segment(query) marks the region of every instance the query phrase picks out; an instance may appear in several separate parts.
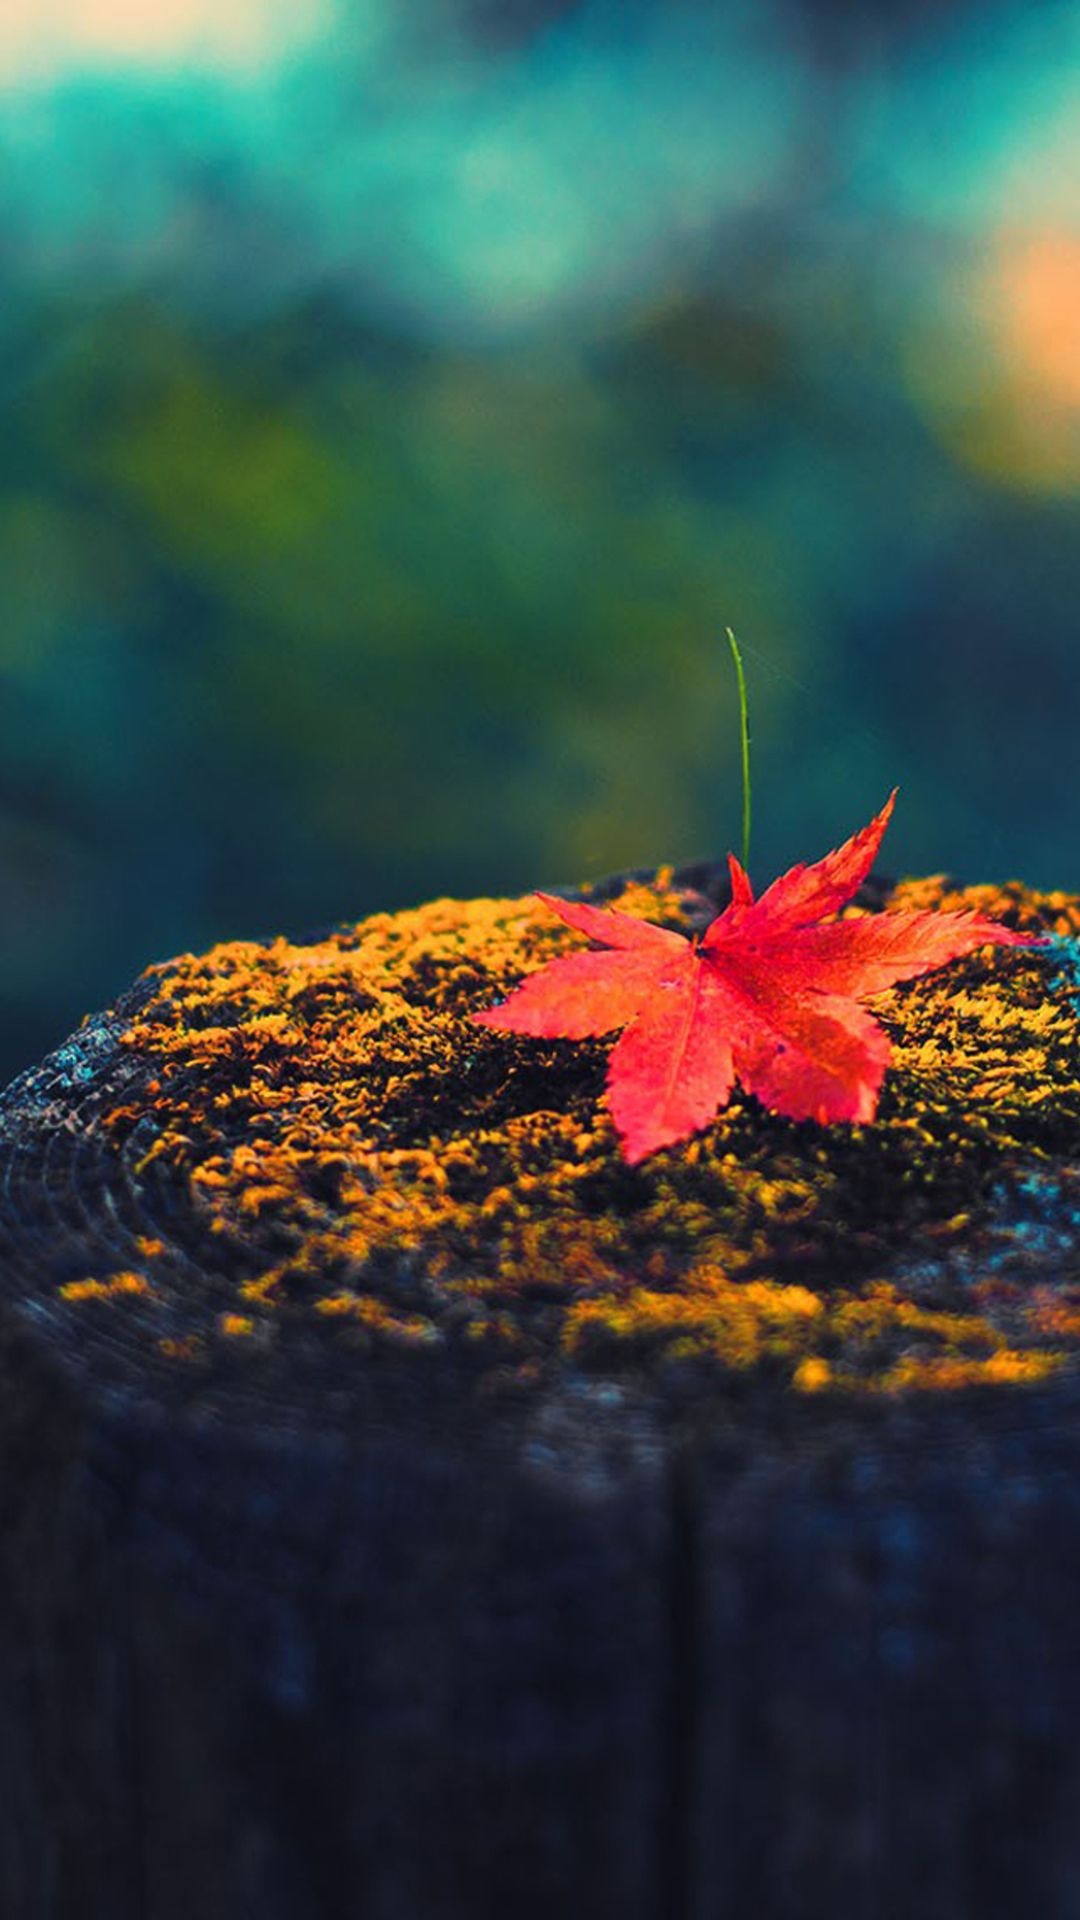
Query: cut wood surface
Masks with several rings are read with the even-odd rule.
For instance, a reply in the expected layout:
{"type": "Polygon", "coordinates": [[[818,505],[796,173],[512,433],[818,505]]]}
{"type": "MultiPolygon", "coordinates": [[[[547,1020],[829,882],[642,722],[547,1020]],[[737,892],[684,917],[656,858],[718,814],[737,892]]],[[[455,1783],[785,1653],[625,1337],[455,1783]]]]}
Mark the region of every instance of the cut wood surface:
{"type": "MultiPolygon", "coordinates": [[[[1080,899],[1018,887],[954,889],[938,878],[866,887],[851,911],[966,905],[1059,940],[1051,949],[983,951],[873,1002],[895,1051],[874,1123],[826,1128],[777,1118],[741,1094],[698,1139],[626,1167],[602,1104],[606,1042],[535,1042],[474,1028],[467,1017],[576,940],[529,899],[435,903],[304,942],[238,942],[164,964],[9,1090],[0,1104],[0,1460],[0,1911],[6,1920],[500,1920],[746,1920],[990,1920],[1080,1914],[1080,1067],[1074,975],[1080,899]]],[[[692,932],[724,899],[719,869],[620,876],[587,896],[692,932]]]]}

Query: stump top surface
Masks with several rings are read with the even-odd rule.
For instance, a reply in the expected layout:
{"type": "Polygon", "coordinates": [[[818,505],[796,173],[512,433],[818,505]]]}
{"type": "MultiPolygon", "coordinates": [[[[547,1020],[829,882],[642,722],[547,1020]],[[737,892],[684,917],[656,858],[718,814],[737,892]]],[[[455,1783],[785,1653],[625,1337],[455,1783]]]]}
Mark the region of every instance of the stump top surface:
{"type": "MultiPolygon", "coordinates": [[[[871,1002],[894,1047],[875,1122],[827,1126],[778,1118],[739,1090],[707,1131],[632,1168],[623,1161],[602,1101],[607,1042],[528,1041],[472,1026],[465,1016],[500,999],[526,973],[581,942],[532,898],[438,902],[372,918],[312,941],[231,942],[151,968],[129,993],[8,1090],[1,1103],[3,1297],[68,1360],[118,1389],[203,1410],[310,1403],[331,1423],[402,1392],[434,1404],[448,1385],[498,1401],[571,1378],[591,1392],[645,1391],[668,1406],[862,1405],[929,1393],[1010,1395],[1071,1375],[1080,1345],[1080,1033],[1074,996],[1080,897],[1009,886],[959,889],[939,877],[867,885],[846,913],[973,906],[1018,928],[1060,936],[1044,950],[987,949],[871,1002]]],[[[705,925],[727,896],[718,867],[614,879],[582,894],[690,933],[705,925]]]]}

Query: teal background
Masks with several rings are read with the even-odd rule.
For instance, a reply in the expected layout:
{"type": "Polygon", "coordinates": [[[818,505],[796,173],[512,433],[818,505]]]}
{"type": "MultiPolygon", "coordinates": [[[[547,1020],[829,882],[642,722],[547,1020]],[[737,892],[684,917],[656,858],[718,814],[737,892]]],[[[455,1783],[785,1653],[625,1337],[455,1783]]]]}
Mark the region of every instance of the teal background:
{"type": "Polygon", "coordinates": [[[25,1066],[152,960],[223,937],[303,931],[443,893],[515,891],[739,846],[738,710],[722,626],[736,629],[747,661],[755,782],[754,878],[826,851],[902,788],[883,865],[1080,889],[1080,801],[1074,772],[1080,693],[1080,15],[1074,5],[875,6],[452,0],[292,0],[162,0],[146,14],[119,0],[14,0],[0,32],[0,1069],[25,1066]]]}

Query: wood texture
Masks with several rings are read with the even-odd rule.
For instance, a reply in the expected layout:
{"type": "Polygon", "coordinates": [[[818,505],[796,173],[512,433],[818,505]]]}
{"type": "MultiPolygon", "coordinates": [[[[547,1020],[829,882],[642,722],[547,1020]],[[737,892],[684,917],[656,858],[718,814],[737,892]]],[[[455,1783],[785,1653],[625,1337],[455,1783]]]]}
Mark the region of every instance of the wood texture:
{"type": "MultiPolygon", "coordinates": [[[[1080,1914],[1080,1411],[1075,1369],[1039,1386],[859,1400],[793,1395],[756,1376],[719,1398],[709,1384],[562,1365],[536,1381],[424,1345],[364,1355],[305,1321],[288,1344],[224,1343],[193,1373],[163,1357],[140,1306],[85,1315],[77,1342],[57,1289],[85,1275],[128,1268],[139,1236],[160,1240],[173,1338],[208,1327],[231,1298],[230,1254],[212,1245],[167,1172],[137,1171],[147,1143],[138,1125],[121,1151],[100,1124],[105,1109],[142,1099],[152,1065],[119,1042],[150,990],[143,984],[10,1090],[0,1105],[0,1914],[15,1920],[553,1920],[1059,1920],[1080,1914]]],[[[1060,1276],[1073,1229],[1062,1219],[1028,1259],[1060,1276]]],[[[998,1228],[1014,1235],[1023,1206],[1000,1201],[998,1228]]]]}

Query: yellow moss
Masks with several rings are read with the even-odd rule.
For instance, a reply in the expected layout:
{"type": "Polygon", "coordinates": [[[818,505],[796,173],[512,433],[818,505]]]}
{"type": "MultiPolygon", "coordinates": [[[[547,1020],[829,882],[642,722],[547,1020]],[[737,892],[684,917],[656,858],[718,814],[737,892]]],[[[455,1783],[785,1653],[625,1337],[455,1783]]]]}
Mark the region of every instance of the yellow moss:
{"type": "Polygon", "coordinates": [[[406,1341],[427,1341],[433,1337],[435,1330],[431,1321],[418,1314],[399,1315],[393,1312],[377,1299],[362,1295],[339,1294],[324,1297],[316,1303],[316,1310],[324,1316],[352,1318],[368,1329],[386,1333],[406,1341]]]}
{"type": "Polygon", "coordinates": [[[280,1267],[268,1269],[256,1279],[241,1282],[237,1290],[243,1302],[264,1304],[272,1300],[275,1293],[280,1287],[284,1278],[285,1268],[280,1267]]]}
{"type": "Polygon", "coordinates": [[[828,1361],[819,1356],[811,1356],[801,1361],[795,1369],[792,1380],[794,1387],[799,1391],[807,1393],[819,1392],[829,1386],[832,1380],[832,1370],[828,1361]]]}
{"type": "Polygon", "coordinates": [[[759,1282],[740,1283],[713,1269],[697,1269],[686,1291],[660,1292],[637,1285],[618,1295],[606,1295],[572,1304],[565,1314],[563,1341],[567,1352],[579,1351],[598,1332],[624,1340],[672,1336],[682,1353],[712,1354],[732,1366],[745,1369],[768,1352],[797,1351],[800,1343],[810,1338],[809,1326],[825,1312],[822,1300],[801,1286],[759,1282]]]}
{"type": "Polygon", "coordinates": [[[1067,1356],[1063,1353],[1000,1351],[985,1359],[966,1358],[947,1355],[926,1357],[906,1356],[881,1374],[873,1383],[878,1391],[895,1392],[914,1388],[937,1389],[997,1384],[1034,1384],[1044,1379],[1066,1363],[1067,1356]]]}
{"type": "Polygon", "coordinates": [[[145,1277],[135,1272],[124,1271],[111,1276],[108,1280],[94,1279],[65,1283],[58,1289],[60,1297],[71,1302],[114,1299],[118,1297],[149,1294],[151,1290],[145,1277]]]}
{"type": "Polygon", "coordinates": [[[248,1337],[255,1331],[255,1322],[250,1317],[234,1313],[227,1313],[219,1316],[218,1325],[220,1332],[227,1337],[248,1337]]]}
{"type": "MultiPolygon", "coordinates": [[[[563,1351],[662,1349],[737,1369],[774,1364],[798,1391],[936,1389],[1044,1378],[1080,1340],[1080,1306],[1053,1294],[1015,1299],[970,1284],[932,1301],[912,1298],[880,1275],[891,1236],[923,1236],[941,1257],[978,1228],[970,1197],[990,1168],[1037,1144],[1066,1112],[1080,1125],[1080,1051],[1071,996],[1048,991],[1045,957],[992,949],[874,999],[894,1046],[879,1116],[871,1127],[823,1127],[775,1120],[739,1091],[706,1133],[630,1172],[622,1165],[601,1096],[605,1043],[537,1043],[477,1029],[466,1020],[549,959],[583,943],[534,898],[436,902],[398,914],[380,914],[313,944],[231,942],[152,970],[154,996],[123,1038],[154,1065],[144,1107],[119,1105],[103,1123],[120,1141],[149,1113],[160,1132],[137,1165],[145,1179],[183,1178],[207,1231],[266,1251],[265,1269],[236,1281],[238,1311],[218,1321],[223,1334],[253,1326],[243,1309],[303,1303],[320,1317],[398,1341],[437,1338],[439,1316],[415,1312],[415,1277],[464,1310],[465,1339],[528,1342],[533,1305],[563,1351]],[[838,1290],[832,1274],[857,1272],[862,1261],[868,1278],[838,1290]]],[[[973,907],[1032,929],[1080,933],[1080,898],[1009,886],[958,890],[936,875],[896,886],[886,909],[973,907]]],[[[664,870],[618,897],[619,909],[689,930],[699,904],[664,870]]],[[[161,1258],[163,1243],[145,1239],[140,1255],[161,1258]]]]}
{"type": "Polygon", "coordinates": [[[157,1349],[161,1356],[170,1360],[188,1361],[196,1358],[202,1350],[202,1343],[194,1336],[179,1337],[163,1337],[157,1341],[157,1349]]]}
{"type": "Polygon", "coordinates": [[[968,1313],[946,1313],[929,1310],[904,1297],[888,1282],[872,1282],[861,1296],[847,1299],[837,1305],[832,1315],[833,1327],[840,1338],[866,1341],[900,1328],[932,1336],[948,1344],[968,1341],[995,1346],[1004,1345],[1004,1335],[979,1315],[968,1313]]]}
{"type": "Polygon", "coordinates": [[[765,1317],[783,1321],[798,1320],[817,1317],[826,1311],[822,1299],[802,1286],[794,1285],[780,1286],[765,1282],[749,1282],[741,1290],[755,1306],[759,1306],[765,1317]]]}

